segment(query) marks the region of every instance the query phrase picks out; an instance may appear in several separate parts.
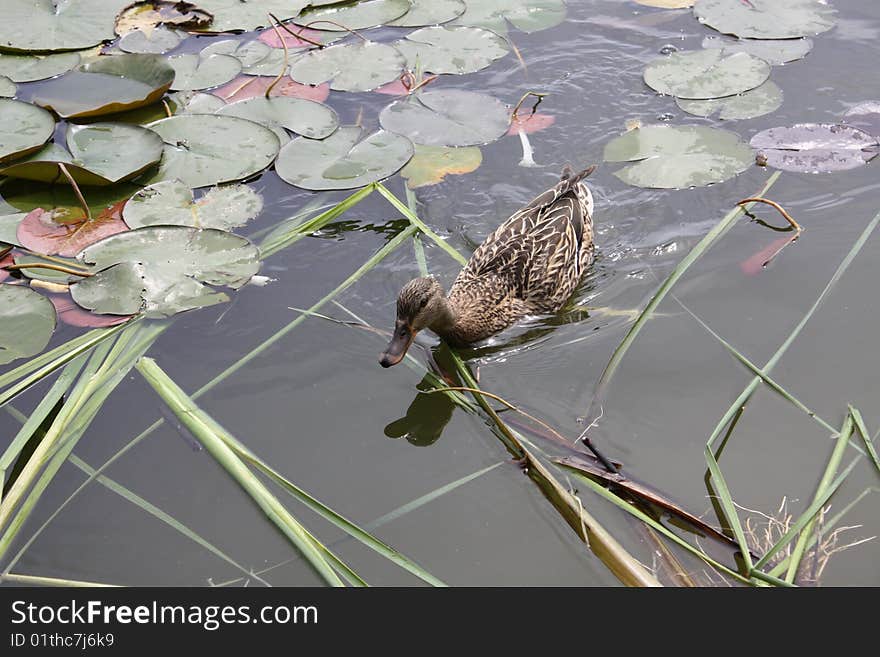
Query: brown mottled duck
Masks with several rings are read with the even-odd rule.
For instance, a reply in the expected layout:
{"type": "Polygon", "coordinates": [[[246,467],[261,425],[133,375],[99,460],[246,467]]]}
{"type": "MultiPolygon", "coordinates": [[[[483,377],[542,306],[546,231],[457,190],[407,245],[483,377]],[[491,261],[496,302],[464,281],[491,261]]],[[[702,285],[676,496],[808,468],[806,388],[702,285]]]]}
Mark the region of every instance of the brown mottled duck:
{"type": "Polygon", "coordinates": [[[525,315],[557,312],[574,291],[593,258],[593,200],[591,192],[583,181],[596,167],[592,166],[576,174],[566,165],[558,183],[515,213],[486,238],[457,277],[447,296],[437,280],[431,276],[416,278],[403,287],[397,299],[397,317],[393,335],[379,362],[385,368],[401,362],[418,331],[428,328],[452,346],[463,346],[477,342],[503,330],[525,315]]]}

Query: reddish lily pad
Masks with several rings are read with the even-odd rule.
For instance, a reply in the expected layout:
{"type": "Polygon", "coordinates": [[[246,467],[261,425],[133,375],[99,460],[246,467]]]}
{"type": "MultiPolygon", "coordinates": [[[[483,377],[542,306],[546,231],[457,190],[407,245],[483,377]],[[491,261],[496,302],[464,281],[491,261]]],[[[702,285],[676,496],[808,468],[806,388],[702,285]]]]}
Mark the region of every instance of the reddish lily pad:
{"type": "Polygon", "coordinates": [[[49,255],[55,254],[68,257],[73,257],[86,247],[108,236],[128,230],[128,226],[121,220],[122,202],[108,208],[94,219],[72,223],[57,223],[52,212],[38,208],[27,214],[18,227],[17,236],[22,245],[29,250],[49,255]]]}
{"type": "Polygon", "coordinates": [[[515,136],[521,132],[529,134],[541,131],[551,126],[555,121],[555,117],[551,115],[538,113],[527,115],[519,114],[511,120],[511,126],[507,133],[510,136],[515,136]]]}
{"type": "MultiPolygon", "coordinates": [[[[212,90],[212,94],[224,99],[229,103],[265,95],[266,90],[272,85],[274,80],[269,77],[244,75],[236,78],[230,82],[216,89],[212,90]]],[[[326,83],[315,86],[297,83],[288,77],[284,77],[273,86],[269,97],[283,96],[301,98],[318,102],[323,102],[329,97],[330,85],[326,83]]]]}
{"type": "Polygon", "coordinates": [[[108,327],[124,323],[135,315],[101,315],[86,311],[75,303],[68,296],[54,295],[49,298],[55,309],[58,317],[63,323],[71,326],[95,328],[108,327]]]}

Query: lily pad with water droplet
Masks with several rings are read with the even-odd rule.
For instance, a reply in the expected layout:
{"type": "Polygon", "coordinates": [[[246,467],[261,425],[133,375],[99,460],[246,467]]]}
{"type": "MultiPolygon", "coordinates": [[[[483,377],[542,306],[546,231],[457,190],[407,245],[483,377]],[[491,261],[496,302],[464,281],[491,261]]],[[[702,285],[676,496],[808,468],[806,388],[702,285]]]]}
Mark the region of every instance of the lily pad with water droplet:
{"type": "Polygon", "coordinates": [[[159,170],[148,182],[158,182],[162,180],[179,179],[192,188],[245,179],[263,170],[273,162],[279,150],[279,140],[273,131],[252,121],[232,116],[215,115],[184,114],[160,120],[147,126],[164,140],[165,145],[159,170]]]}
{"type": "Polygon", "coordinates": [[[358,30],[381,26],[390,22],[402,16],[408,12],[411,6],[409,0],[363,0],[356,3],[340,3],[329,6],[314,7],[303,12],[293,20],[297,24],[327,31],[348,31],[344,28],[358,30]]]}
{"type": "Polygon", "coordinates": [[[419,65],[422,71],[438,74],[463,74],[476,72],[489,66],[492,62],[505,56],[509,51],[506,39],[488,30],[465,26],[433,26],[414,31],[403,40],[395,42],[394,46],[406,57],[408,69],[415,70],[419,65]]]}
{"type": "Polygon", "coordinates": [[[160,55],[140,54],[122,54],[113,56],[101,56],[60,77],[44,83],[33,97],[34,103],[53,110],[63,118],[90,117],[126,111],[151,104],[160,99],[170,87],[174,76],[174,71],[160,55]]]}
{"type": "Polygon", "coordinates": [[[673,189],[701,186],[724,181],[746,170],[754,161],[753,151],[734,133],[724,130],[698,126],[678,126],[652,125],[634,129],[611,140],[605,147],[604,160],[611,162],[635,162],[613,174],[626,183],[640,187],[673,189]]]}
{"type": "Polygon", "coordinates": [[[33,152],[41,148],[52,135],[55,127],[55,120],[49,112],[31,104],[15,100],[0,99],[0,163],[5,163],[33,152]]]}
{"type": "Polygon", "coordinates": [[[26,287],[4,284],[0,288],[0,325],[4,326],[0,334],[0,365],[4,365],[17,359],[32,356],[41,352],[46,346],[54,331],[56,322],[56,313],[53,305],[47,298],[26,287]]]}
{"type": "Polygon", "coordinates": [[[880,101],[866,101],[855,106],[846,112],[844,118],[844,122],[867,132],[880,141],[880,101]]]}
{"type": "Polygon", "coordinates": [[[418,27],[442,24],[453,20],[464,13],[467,7],[463,0],[411,0],[412,5],[409,11],[401,17],[387,23],[388,26],[401,27],[418,27]]]}
{"type": "Polygon", "coordinates": [[[167,61],[175,72],[175,78],[171,88],[175,90],[200,90],[216,87],[228,82],[237,76],[242,70],[241,62],[234,57],[222,54],[203,56],[191,53],[169,57],[167,61]]]}
{"type": "Polygon", "coordinates": [[[259,271],[259,250],[245,238],[225,231],[178,226],[148,226],[109,237],[83,250],[78,259],[99,269],[96,274],[71,286],[71,296],[80,306],[101,314],[127,315],[143,312],[152,317],[161,317],[226,301],[229,297],[215,287],[222,286],[238,289],[259,271]]]}
{"type": "Polygon", "coordinates": [[[720,49],[727,53],[744,52],[760,58],[772,65],[779,65],[798,60],[806,56],[811,50],[814,42],[808,38],[777,40],[753,39],[742,39],[720,36],[708,36],[703,39],[702,47],[708,49],[720,49]]]}
{"type": "Polygon", "coordinates": [[[735,35],[742,38],[765,39],[784,39],[795,38],[822,33],[834,26],[836,10],[821,0],[715,0],[697,0],[694,6],[694,14],[699,21],[722,33],[735,35]]]}
{"type": "Polygon", "coordinates": [[[417,95],[399,100],[385,108],[380,115],[380,124],[387,130],[405,135],[415,143],[438,146],[469,146],[486,144],[496,140],[505,134],[510,125],[510,115],[505,105],[493,97],[480,93],[458,90],[425,91],[417,95]]]}
{"type": "Polygon", "coordinates": [[[66,135],[67,149],[53,143],[26,157],[6,164],[0,170],[0,175],[49,183],[62,181],[67,185],[58,163],[63,163],[73,178],[81,185],[108,185],[131,179],[157,163],[162,156],[162,140],[152,131],[139,126],[120,123],[96,123],[87,125],[68,124],[66,135]]]}
{"type": "Polygon", "coordinates": [[[188,35],[184,32],[163,26],[159,26],[149,32],[142,30],[135,30],[125,33],[120,39],[117,45],[122,51],[130,53],[162,54],[170,51],[177,47],[188,35]]]}
{"type": "Polygon", "coordinates": [[[706,100],[688,100],[676,98],[676,104],[684,111],[699,116],[707,117],[717,114],[718,118],[723,120],[748,119],[766,115],[776,110],[781,106],[783,99],[782,90],[773,82],[769,80],[760,86],[738,95],[706,100]]]}
{"type": "Polygon", "coordinates": [[[384,179],[400,170],[412,158],[414,151],[413,145],[407,137],[381,130],[362,138],[364,132],[357,126],[343,126],[326,139],[318,141],[302,137],[293,140],[282,149],[276,164],[276,172],[285,181],[295,186],[312,190],[351,189],[384,179]]]}
{"type": "Polygon", "coordinates": [[[654,59],[644,70],[644,80],[647,85],[661,93],[687,99],[704,99],[717,98],[742,93],[763,84],[769,77],[770,67],[767,62],[746,53],[725,54],[722,50],[709,49],[699,51],[677,52],[654,59]]]}
{"type": "Polygon", "coordinates": [[[269,17],[270,13],[282,21],[295,17],[309,4],[308,0],[263,0],[247,2],[240,0],[197,0],[196,5],[214,15],[214,19],[210,25],[204,29],[209,32],[250,31],[270,25],[273,20],[269,17]]]}
{"type": "Polygon", "coordinates": [[[331,107],[314,101],[289,97],[276,97],[272,98],[256,97],[228,104],[221,108],[218,113],[222,115],[235,116],[254,121],[274,131],[278,137],[282,146],[291,140],[286,130],[314,139],[322,139],[333,133],[339,126],[338,114],[331,107]]]}
{"type": "Polygon", "coordinates": [[[456,20],[454,24],[485,28],[506,35],[508,22],[521,31],[529,33],[547,29],[563,22],[567,13],[563,0],[467,0],[467,9],[463,15],[456,20]]]}
{"type": "Polygon", "coordinates": [[[15,82],[29,82],[51,78],[63,74],[80,64],[81,58],[79,52],[66,52],[57,54],[35,55],[0,53],[0,75],[5,76],[15,82]]]}
{"type": "Polygon", "coordinates": [[[4,50],[24,52],[40,52],[78,50],[85,49],[115,38],[114,26],[116,14],[131,0],[68,0],[61,2],[57,0],[3,0],[0,24],[0,42],[4,50]]]}
{"type": "Polygon", "coordinates": [[[176,225],[227,230],[242,226],[262,212],[263,200],[259,193],[245,185],[237,184],[215,187],[195,201],[192,190],[179,180],[161,182],[147,187],[135,194],[124,206],[123,215],[125,222],[134,229],[152,225],[176,225]]]}
{"type": "Polygon", "coordinates": [[[877,156],[880,146],[875,137],[850,125],[836,124],[798,124],[788,127],[776,127],[759,132],[752,137],[750,145],[766,157],[767,165],[787,171],[818,173],[845,170],[861,166],[877,156]]]}
{"type": "Polygon", "coordinates": [[[390,45],[367,41],[360,41],[350,43],[335,45],[319,50],[313,50],[299,57],[291,64],[290,77],[297,82],[313,85],[329,82],[331,89],[342,91],[369,91],[395,79],[400,75],[405,65],[405,59],[399,51],[390,45]]]}

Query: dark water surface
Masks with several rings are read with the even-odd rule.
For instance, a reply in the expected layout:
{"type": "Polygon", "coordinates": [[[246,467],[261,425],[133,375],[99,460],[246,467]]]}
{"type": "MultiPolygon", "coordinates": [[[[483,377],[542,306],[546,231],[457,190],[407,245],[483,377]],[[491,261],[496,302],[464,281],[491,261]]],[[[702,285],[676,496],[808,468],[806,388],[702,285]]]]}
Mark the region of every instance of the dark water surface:
{"type": "MultiPolygon", "coordinates": [[[[495,464],[500,465],[448,494],[375,530],[376,534],[452,585],[616,585],[616,579],[577,539],[480,418],[446,408],[442,401],[420,398],[408,415],[421,374],[402,366],[383,371],[376,362],[383,343],[377,335],[310,318],[200,401],[201,406],[272,466],[361,526],[443,485],[495,464]]],[[[880,97],[880,14],[873,0],[837,0],[839,26],[817,38],[806,59],[771,70],[786,99],[778,111],[757,119],[727,122],[690,116],[643,85],[643,67],[667,44],[693,51],[710,31],[687,11],[662,11],[611,0],[571,0],[565,24],[536,34],[510,33],[528,67],[510,55],[484,71],[452,81],[454,87],[488,92],[512,104],[528,89],[550,94],[539,110],[556,116],[553,127],[531,136],[538,168],[520,168],[521,142],[510,136],[483,148],[484,164],[475,172],[417,190],[421,217],[465,253],[522,204],[554,182],[562,165],[600,162],[604,144],[632,118],[649,124],[668,112],[674,124],[724,126],[747,139],[763,128],[800,122],[836,122],[855,103],[880,97]]],[[[783,204],[805,228],[804,235],[764,270],[746,274],[740,264],[781,236],[761,224],[742,220],[677,284],[676,297],[756,363],[764,364],[799,322],[880,205],[878,162],[857,170],[823,175],[784,173],[767,196],[783,204]]],[[[610,386],[593,439],[633,476],[649,482],[692,511],[714,522],[705,482],[704,445],[712,429],[752,376],[670,297],[641,333],[610,386]]],[[[242,289],[230,305],[180,315],[149,353],[186,391],[195,390],[297,316],[289,307],[307,308],[347,277],[401,228],[396,212],[375,194],[329,228],[270,258],[261,272],[278,280],[266,287],[242,289]]],[[[598,260],[578,292],[578,303],[618,311],[640,309],[675,264],[738,200],[758,192],[772,171],[756,167],[721,185],[676,192],[629,188],[611,174],[619,165],[605,164],[590,179],[596,202],[598,260]]],[[[100,485],[91,484],[43,531],[16,566],[15,572],[134,585],[219,583],[240,577],[239,571],[100,485]]],[[[317,584],[320,580],[214,460],[168,422],[108,469],[107,474],[189,526],[245,566],[275,585],[317,584]]],[[[874,343],[880,312],[875,299],[880,270],[880,235],[875,235],[775,369],[775,378],[832,425],[841,424],[849,402],[860,408],[870,429],[880,429],[880,371],[874,343]]],[[[572,313],[532,339],[468,353],[479,365],[481,386],[520,405],[572,438],[579,433],[597,378],[632,321],[626,311],[572,313]]],[[[784,497],[795,514],[808,505],[832,449],[827,431],[768,389],[759,388],[722,455],[721,465],[737,504],[772,515],[784,497]]],[[[96,468],[162,414],[162,403],[135,372],[113,395],[75,451],[96,468]]],[[[418,271],[412,247],[404,245],[337,299],[373,326],[391,328],[397,290],[418,271]]],[[[407,585],[420,583],[292,502],[293,513],[373,585],[407,585]]],[[[880,585],[880,542],[872,541],[831,558],[823,577],[826,585],[880,585]]],[[[583,490],[584,505],[642,561],[652,566],[652,547],[627,515],[583,490]]],[[[314,195],[292,189],[269,172],[253,185],[265,195],[267,208],[252,231],[294,214],[314,195]]],[[[42,499],[21,535],[28,538],[84,478],[80,471],[66,465],[42,499]]],[[[374,127],[387,95],[334,93],[329,101],[347,123],[362,111],[366,127],[374,127]]],[[[850,540],[877,535],[880,521],[876,495],[868,495],[844,519],[850,540]]],[[[862,461],[833,500],[832,514],[877,481],[877,473],[862,461]]],[[[437,247],[426,243],[429,268],[448,286],[459,266],[437,247]]],[[[0,436],[14,433],[16,422],[0,414],[0,436]]],[[[32,409],[43,389],[15,402],[23,410],[32,409]]],[[[699,561],[679,555],[687,570],[702,573],[699,561]]],[[[386,184],[402,198],[403,182],[397,175],[386,184]]],[[[767,207],[758,214],[776,226],[780,218],[767,207]]],[[[322,311],[346,319],[344,310],[329,303],[322,311]]],[[[331,204],[345,195],[333,193],[320,200],[331,204]]]]}

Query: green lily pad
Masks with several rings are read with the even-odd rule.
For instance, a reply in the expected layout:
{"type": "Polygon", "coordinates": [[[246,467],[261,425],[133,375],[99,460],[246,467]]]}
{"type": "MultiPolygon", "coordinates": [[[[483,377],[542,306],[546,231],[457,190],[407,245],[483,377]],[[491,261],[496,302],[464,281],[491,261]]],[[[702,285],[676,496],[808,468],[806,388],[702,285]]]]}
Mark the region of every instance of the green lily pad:
{"type": "Polygon", "coordinates": [[[801,59],[809,53],[813,46],[813,41],[808,38],[781,40],[742,39],[718,36],[708,36],[703,39],[702,47],[709,49],[721,49],[726,53],[744,52],[760,58],[772,65],[780,65],[801,59]]]}
{"type": "Polygon", "coordinates": [[[388,26],[401,27],[418,27],[442,24],[453,20],[464,13],[467,7],[463,0],[411,0],[411,9],[401,17],[387,23],[388,26]]]}
{"type": "Polygon", "coordinates": [[[724,130],[698,126],[677,126],[653,125],[635,129],[613,139],[605,146],[604,159],[610,162],[636,162],[614,173],[624,183],[640,187],[672,189],[706,185],[724,181],[747,169],[754,161],[753,150],[734,133],[724,130]]]}
{"type": "Polygon", "coordinates": [[[0,171],[0,175],[44,182],[61,182],[67,184],[58,164],[63,163],[73,178],[81,185],[108,185],[133,178],[158,162],[162,155],[162,140],[152,131],[139,126],[120,123],[96,123],[87,125],[68,124],[66,136],[67,149],[54,143],[27,157],[5,165],[0,171]]]}
{"type": "Polygon", "coordinates": [[[319,50],[313,50],[297,58],[291,65],[290,77],[297,82],[312,85],[330,82],[331,89],[343,91],[368,91],[379,87],[399,77],[405,65],[405,60],[399,51],[390,45],[368,41],[359,41],[345,44],[335,45],[319,50]]]}
{"type": "MultiPolygon", "coordinates": [[[[170,94],[168,97],[169,104],[172,109],[173,114],[210,114],[216,112],[226,105],[224,100],[213,94],[194,91],[181,91],[170,94]]],[[[159,116],[153,119],[158,120],[159,116]]]]}
{"type": "Polygon", "coordinates": [[[219,110],[219,114],[249,119],[273,130],[277,135],[282,146],[291,139],[285,129],[313,139],[322,139],[333,133],[339,126],[338,114],[331,107],[314,101],[291,97],[255,97],[226,105],[219,110]]]}
{"type": "Polygon", "coordinates": [[[169,57],[167,61],[175,71],[175,78],[171,88],[175,90],[198,90],[216,87],[228,82],[237,76],[242,70],[241,62],[237,58],[221,54],[204,56],[189,53],[169,57]]]}
{"type": "Polygon", "coordinates": [[[474,92],[458,90],[425,91],[416,96],[399,100],[385,108],[380,115],[380,123],[384,129],[409,137],[414,143],[438,146],[468,146],[486,144],[496,140],[505,134],[510,124],[509,112],[505,105],[491,96],[474,92]]]}
{"type": "Polygon", "coordinates": [[[214,18],[211,14],[200,9],[193,4],[185,1],[179,2],[175,0],[138,0],[125,8],[117,15],[115,27],[116,33],[121,36],[140,30],[150,37],[155,30],[166,28],[173,29],[178,28],[182,30],[191,29],[203,29],[208,27],[214,18]]]}
{"type": "Polygon", "coordinates": [[[56,313],[53,305],[47,298],[28,288],[15,285],[0,285],[0,325],[4,326],[0,334],[0,366],[20,358],[32,356],[41,352],[46,346],[54,331],[56,323],[56,313]]]}
{"type": "Polygon", "coordinates": [[[738,95],[706,100],[687,100],[676,98],[676,104],[684,111],[699,116],[708,117],[717,113],[719,120],[749,119],[765,115],[777,110],[781,105],[783,100],[782,90],[773,82],[769,80],[760,86],[738,95]]]}
{"type": "Polygon", "coordinates": [[[407,187],[411,189],[438,184],[448,175],[459,175],[471,172],[477,169],[482,163],[482,153],[478,147],[453,148],[438,146],[427,146],[416,144],[414,156],[401,171],[401,176],[407,180],[407,187]]]}
{"type": "Polygon", "coordinates": [[[28,213],[23,212],[0,216],[0,244],[6,244],[22,246],[18,238],[17,233],[18,226],[28,213]]]}
{"type": "Polygon", "coordinates": [[[120,39],[117,45],[122,50],[129,53],[162,54],[174,49],[187,37],[187,33],[163,26],[158,26],[148,32],[143,30],[135,30],[125,33],[120,39]]]}
{"type": "Polygon", "coordinates": [[[242,63],[242,74],[253,75],[266,75],[277,76],[285,67],[285,54],[283,50],[274,48],[259,40],[254,40],[246,43],[232,39],[214,42],[201,51],[202,56],[213,54],[223,54],[235,57],[242,63]]]}
{"type": "Polygon", "coordinates": [[[5,163],[16,158],[24,156],[37,150],[44,145],[52,135],[55,127],[55,120],[49,112],[29,103],[14,100],[0,99],[0,163],[5,163]]]}
{"type": "Polygon", "coordinates": [[[327,31],[346,31],[345,28],[356,30],[380,26],[401,17],[409,11],[411,6],[409,0],[363,0],[356,3],[341,3],[337,5],[307,9],[293,20],[297,24],[327,31]]]}
{"type": "Polygon", "coordinates": [[[312,190],[351,189],[384,179],[400,170],[412,157],[414,152],[413,145],[406,137],[381,130],[374,133],[361,140],[362,130],[355,126],[343,126],[328,138],[318,141],[302,137],[293,140],[282,149],[276,163],[276,172],[285,181],[295,186],[312,190]]]}
{"type": "Polygon", "coordinates": [[[128,226],[133,229],[153,225],[176,225],[227,230],[242,226],[262,212],[263,200],[259,193],[245,185],[237,184],[215,187],[196,201],[189,187],[177,180],[160,182],[147,187],[132,196],[123,208],[123,217],[128,226]]]}
{"type": "Polygon", "coordinates": [[[159,100],[169,88],[174,78],[174,71],[161,56],[146,54],[122,54],[113,56],[101,56],[58,78],[46,82],[33,97],[34,103],[53,110],[63,118],[90,117],[126,111],[151,104],[159,100]]]}
{"type": "Polygon", "coordinates": [[[24,52],[74,50],[86,49],[115,38],[114,26],[116,14],[131,0],[67,0],[63,2],[56,0],[3,0],[3,18],[0,22],[0,42],[4,50],[24,52]]]}
{"type": "MultiPolygon", "coordinates": [[[[29,267],[19,270],[26,278],[62,284],[67,284],[81,280],[83,277],[69,274],[52,269],[36,268],[29,267]]],[[[28,255],[16,253],[14,259],[15,265],[26,264],[48,264],[52,265],[65,264],[69,263],[78,269],[82,269],[83,265],[70,258],[65,258],[57,256],[53,256],[51,260],[37,256],[28,255]]]]}
{"type": "Polygon", "coordinates": [[[260,0],[256,2],[244,2],[240,0],[197,0],[198,7],[214,15],[214,21],[204,30],[212,32],[243,31],[251,31],[271,24],[271,20],[268,16],[269,12],[282,21],[295,17],[309,4],[308,0],[260,0]]]}
{"type": "Polygon", "coordinates": [[[29,82],[51,78],[63,74],[77,66],[81,60],[81,55],[75,51],[55,54],[39,55],[31,55],[0,53],[0,75],[5,76],[15,82],[29,82]]]}
{"type": "Polygon", "coordinates": [[[10,98],[14,97],[17,91],[17,85],[8,78],[4,76],[0,76],[0,98],[10,98]]]}
{"type": "Polygon", "coordinates": [[[768,39],[787,39],[822,33],[834,26],[836,10],[820,0],[750,0],[746,2],[739,0],[697,0],[693,9],[694,14],[700,22],[722,33],[735,35],[741,38],[768,39]]]}
{"type": "Polygon", "coordinates": [[[700,51],[678,52],[662,56],[652,61],[644,71],[644,80],[647,85],[661,93],[687,99],[702,99],[717,98],[742,93],[760,85],[768,79],[770,72],[770,66],[767,62],[746,53],[725,54],[723,50],[710,49],[700,51]]]}
{"type": "Polygon", "coordinates": [[[531,33],[553,27],[563,22],[566,15],[566,9],[563,0],[467,0],[467,10],[454,24],[485,28],[506,35],[508,22],[523,32],[531,33]]]}
{"type": "Polygon", "coordinates": [[[164,151],[159,170],[149,182],[158,182],[162,180],[177,179],[194,188],[241,180],[260,172],[273,162],[279,150],[279,141],[275,133],[263,126],[249,120],[231,116],[194,114],[185,114],[162,119],[147,126],[162,137],[165,143],[164,151]]]}
{"type": "Polygon", "coordinates": [[[177,313],[226,301],[229,296],[209,286],[224,286],[235,289],[245,284],[260,269],[259,250],[245,238],[225,231],[178,226],[148,226],[112,236],[88,247],[79,254],[78,259],[99,269],[98,273],[71,286],[71,296],[80,306],[101,314],[127,315],[143,312],[152,317],[165,317],[177,313]]]}
{"type": "Polygon", "coordinates": [[[393,45],[406,57],[408,69],[415,70],[418,62],[422,71],[438,74],[461,74],[472,73],[486,68],[494,61],[508,54],[509,48],[506,39],[488,30],[465,26],[452,27],[434,26],[414,31],[403,40],[398,41],[393,45]]]}

